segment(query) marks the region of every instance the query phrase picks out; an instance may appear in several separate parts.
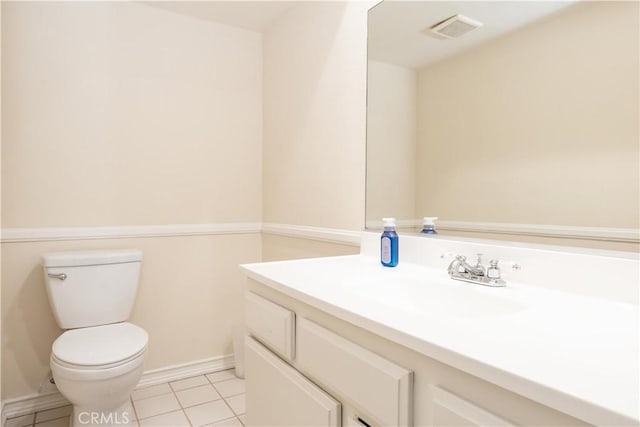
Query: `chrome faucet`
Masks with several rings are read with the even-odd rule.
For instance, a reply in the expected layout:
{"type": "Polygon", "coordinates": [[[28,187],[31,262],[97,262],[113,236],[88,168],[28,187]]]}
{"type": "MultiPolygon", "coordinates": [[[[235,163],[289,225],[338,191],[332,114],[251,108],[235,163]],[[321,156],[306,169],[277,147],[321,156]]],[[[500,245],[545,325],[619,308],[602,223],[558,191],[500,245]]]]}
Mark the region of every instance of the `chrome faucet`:
{"type": "Polygon", "coordinates": [[[466,260],[466,257],[462,255],[457,255],[449,265],[448,269],[448,273],[452,279],[488,286],[497,287],[502,287],[507,284],[501,277],[501,272],[498,264],[498,260],[491,260],[488,270],[482,263],[482,254],[477,254],[478,258],[475,266],[470,265],[466,260]]]}

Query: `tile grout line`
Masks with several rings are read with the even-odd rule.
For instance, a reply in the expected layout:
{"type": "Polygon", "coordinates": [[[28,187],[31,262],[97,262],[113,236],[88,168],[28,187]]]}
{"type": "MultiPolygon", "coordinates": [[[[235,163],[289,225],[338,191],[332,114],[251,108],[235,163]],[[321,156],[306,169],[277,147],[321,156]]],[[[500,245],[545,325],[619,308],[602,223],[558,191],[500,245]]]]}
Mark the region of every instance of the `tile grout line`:
{"type": "MultiPolygon", "coordinates": [[[[213,383],[209,377],[205,375],[205,376],[209,381],[216,391],[221,397],[225,404],[231,411],[234,415],[235,416],[231,418],[234,418],[238,420],[243,427],[244,423],[240,420],[239,416],[227,401],[227,398],[237,396],[241,394],[245,394],[246,393],[241,393],[229,396],[223,396],[216,387],[214,381],[213,383]]],[[[234,378],[230,378],[232,379],[218,381],[218,382],[222,382],[226,381],[233,380],[234,378]]],[[[244,380],[240,378],[234,375],[235,379],[240,379],[244,380]]],[[[222,420],[220,421],[224,421],[226,420],[222,420]]]]}
{"type": "MultiPolygon", "coordinates": [[[[145,420],[159,416],[167,414],[178,411],[175,409],[165,412],[161,412],[144,418],[138,419],[138,424],[140,424],[140,421],[145,420]]],[[[180,408],[177,410],[182,410],[182,408],[180,408]]]]}
{"type": "MultiPolygon", "coordinates": [[[[170,383],[169,386],[171,388],[182,413],[189,424],[189,426],[194,427],[194,426],[184,408],[180,400],[179,400],[175,390],[173,390],[173,388],[170,383]]],[[[184,390],[188,390],[190,388],[188,388],[184,390]]]]}
{"type": "MultiPolygon", "coordinates": [[[[199,376],[195,376],[191,377],[188,377],[181,380],[171,381],[165,383],[169,388],[170,392],[164,393],[159,394],[155,396],[150,396],[145,398],[137,399],[137,401],[140,401],[165,395],[172,394],[176,400],[179,406],[178,410],[180,410],[184,415],[187,420],[192,427],[193,425],[184,410],[185,409],[179,399],[178,400],[177,392],[172,385],[172,382],[180,381],[192,378],[196,378],[199,376]]],[[[156,416],[165,415],[172,412],[176,412],[177,410],[169,410],[171,411],[156,414],[142,419],[148,419],[156,416]]],[[[187,390],[195,388],[202,385],[196,385],[194,386],[185,388],[177,391],[187,390]]],[[[138,418],[138,424],[140,424],[140,418],[138,418]]],[[[205,374],[201,374],[207,379],[205,374]]],[[[137,417],[137,411],[136,414],[137,417]]]]}
{"type": "MultiPolygon", "coordinates": [[[[212,402],[219,400],[222,400],[226,406],[231,412],[234,415],[231,417],[216,421],[213,423],[218,423],[223,421],[227,421],[233,419],[237,419],[243,427],[244,423],[239,419],[239,417],[227,401],[225,396],[222,395],[215,385],[217,382],[213,382],[207,375],[209,374],[204,374],[205,378],[208,382],[213,388],[220,397],[220,399],[216,399],[212,401],[201,403],[202,404],[212,402]]],[[[234,375],[235,378],[217,381],[218,383],[228,381],[235,379],[240,379],[234,375]]],[[[240,393],[230,396],[226,396],[229,397],[237,396],[245,393],[240,393]]],[[[187,415],[187,419],[191,422],[189,418],[187,415]]],[[[182,406],[181,402],[179,401],[180,406],[182,406]]],[[[190,407],[198,406],[199,405],[194,405],[190,407]]],[[[217,372],[223,372],[222,370],[217,372]]]]}
{"type": "MultiPolygon", "coordinates": [[[[202,375],[186,378],[184,379],[195,378],[203,375],[208,384],[202,384],[196,385],[179,390],[175,390],[170,381],[167,383],[170,389],[177,401],[181,411],[191,426],[195,427],[192,422],[187,413],[186,414],[186,409],[212,402],[214,402],[221,399],[230,410],[233,415],[232,417],[221,420],[214,422],[225,421],[233,418],[237,418],[237,416],[233,410],[216,388],[214,383],[206,376],[209,374],[202,374],[202,375]],[[177,392],[187,390],[193,389],[199,387],[205,386],[206,385],[211,386],[216,393],[220,398],[205,402],[203,402],[193,405],[185,407],[177,396],[177,392]]],[[[238,422],[239,420],[242,425],[242,423],[238,418],[238,422]]],[[[170,411],[169,413],[174,411],[170,411]]]]}
{"type": "Polygon", "coordinates": [[[234,418],[237,418],[237,415],[233,409],[230,405],[226,400],[226,399],[222,398],[224,399],[222,399],[227,407],[228,407],[232,414],[234,414],[234,418]]]}
{"type": "MultiPolygon", "coordinates": [[[[192,426],[191,422],[186,415],[178,398],[177,397],[176,393],[171,384],[171,382],[164,383],[169,387],[170,392],[158,394],[158,395],[146,397],[147,398],[138,399],[136,400],[140,401],[167,395],[171,394],[175,398],[178,403],[179,408],[177,409],[183,412],[189,423],[191,427],[192,426]]],[[[174,409],[175,410],[170,410],[166,412],[161,412],[147,417],[141,418],[137,418],[138,424],[139,426],[141,420],[152,418],[157,416],[164,415],[178,411],[174,409]]],[[[134,410],[135,412],[135,405],[134,410]]],[[[137,417],[137,410],[136,415],[137,417]]],[[[133,398],[132,401],[133,403],[133,398]]]]}
{"type": "Polygon", "coordinates": [[[37,425],[56,420],[69,417],[73,414],[73,407],[71,407],[71,413],[66,415],[64,415],[57,417],[52,418],[39,422],[37,422],[37,416],[39,413],[43,413],[60,409],[72,405],[64,405],[62,406],[48,409],[40,411],[37,411],[33,413],[33,427],[37,426],[37,425]]]}
{"type": "MultiPolygon", "coordinates": [[[[227,398],[222,397],[224,398],[222,399],[227,406],[231,411],[234,414],[235,418],[239,418],[240,415],[245,415],[236,413],[232,406],[228,403],[227,398]]],[[[230,397],[235,397],[241,395],[245,393],[242,393],[231,396],[227,396],[230,397]]],[[[242,422],[240,423],[244,425],[242,422]]]]}
{"type": "Polygon", "coordinates": [[[137,423],[138,427],[140,426],[140,420],[138,416],[137,411],[135,407],[133,399],[131,393],[130,395],[130,400],[132,411],[137,423]]]}
{"type": "Polygon", "coordinates": [[[62,418],[69,418],[70,416],[71,415],[67,415],[54,418],[39,422],[40,423],[35,423],[35,413],[34,415],[34,427],[40,424],[41,424],[52,421],[58,420],[62,418]]]}
{"type": "MultiPolygon", "coordinates": [[[[172,393],[173,391],[170,386],[169,386],[170,392],[158,393],[160,394],[145,397],[136,399],[133,399],[133,397],[131,397],[132,403],[136,403],[135,402],[149,399],[157,397],[163,395],[172,393]]],[[[166,384],[168,385],[170,384],[168,383],[163,383],[158,385],[166,384]]],[[[147,388],[154,387],[156,386],[151,386],[147,388]]]]}
{"type": "MultiPolygon", "coordinates": [[[[226,370],[216,371],[206,374],[200,375],[205,377],[207,384],[201,384],[185,388],[177,391],[187,390],[206,385],[210,385],[221,398],[187,407],[184,407],[178,398],[177,393],[172,386],[171,381],[161,384],[166,384],[169,388],[170,392],[162,393],[154,396],[150,396],[134,400],[132,392],[129,397],[134,417],[139,427],[140,421],[157,416],[164,415],[175,411],[162,412],[145,418],[139,418],[135,404],[137,402],[164,395],[172,394],[178,403],[179,409],[184,415],[191,427],[195,427],[189,418],[185,410],[186,409],[206,403],[222,400],[234,416],[214,422],[227,421],[233,419],[237,419],[244,427],[244,423],[240,420],[240,416],[245,414],[237,414],[226,399],[244,394],[244,392],[234,394],[227,396],[223,396],[214,384],[236,379],[243,380],[232,373],[233,377],[214,382],[207,375],[214,374],[220,372],[230,371],[233,369],[224,369],[226,370]]],[[[57,408],[52,408],[45,411],[37,411],[32,413],[31,423],[26,426],[35,427],[40,424],[69,417],[70,418],[72,414],[67,415],[50,419],[36,423],[38,413],[60,408],[69,405],[65,405],[57,408]]],[[[198,376],[184,378],[186,379],[193,378],[197,378],[198,376]]],[[[183,380],[176,380],[175,382],[183,380]]]]}
{"type": "MultiPolygon", "coordinates": [[[[237,416],[233,416],[231,417],[216,421],[213,423],[219,423],[224,421],[228,421],[232,419],[238,419],[239,422],[243,425],[242,423],[237,416]]],[[[208,423],[207,426],[209,425],[208,423]]]]}
{"type": "MultiPolygon", "coordinates": [[[[243,414],[245,413],[241,414],[236,413],[232,406],[231,406],[227,400],[227,397],[222,397],[225,403],[241,424],[244,426],[244,423],[239,419],[240,415],[245,415],[243,414]]],[[[244,394],[246,393],[239,393],[228,397],[234,397],[239,396],[244,394]]]]}

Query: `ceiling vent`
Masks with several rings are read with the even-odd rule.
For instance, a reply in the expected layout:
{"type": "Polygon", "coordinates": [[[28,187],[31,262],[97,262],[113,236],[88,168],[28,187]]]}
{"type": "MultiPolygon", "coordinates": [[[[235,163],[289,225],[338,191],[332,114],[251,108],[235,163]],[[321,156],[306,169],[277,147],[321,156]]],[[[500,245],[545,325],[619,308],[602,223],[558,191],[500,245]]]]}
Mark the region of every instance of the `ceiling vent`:
{"type": "Polygon", "coordinates": [[[429,28],[427,31],[429,32],[448,39],[454,39],[482,26],[481,22],[474,20],[463,15],[457,14],[442,21],[429,28]]]}

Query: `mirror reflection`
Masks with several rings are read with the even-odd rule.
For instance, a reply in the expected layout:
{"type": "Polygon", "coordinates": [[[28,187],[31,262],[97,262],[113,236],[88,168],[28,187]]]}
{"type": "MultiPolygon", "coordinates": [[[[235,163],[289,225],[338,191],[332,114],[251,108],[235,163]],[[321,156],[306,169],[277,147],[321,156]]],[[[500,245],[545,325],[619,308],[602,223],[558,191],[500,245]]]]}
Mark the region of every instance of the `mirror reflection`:
{"type": "Polygon", "coordinates": [[[401,228],[415,229],[425,216],[439,216],[439,233],[459,230],[514,234],[521,236],[533,235],[583,239],[575,244],[588,246],[584,240],[637,242],[640,212],[639,141],[639,60],[638,3],[609,1],[581,2],[484,2],[386,1],[369,11],[367,151],[367,227],[377,228],[382,217],[395,215],[401,228]],[[449,18],[462,15],[441,33],[430,31],[449,18]]]}

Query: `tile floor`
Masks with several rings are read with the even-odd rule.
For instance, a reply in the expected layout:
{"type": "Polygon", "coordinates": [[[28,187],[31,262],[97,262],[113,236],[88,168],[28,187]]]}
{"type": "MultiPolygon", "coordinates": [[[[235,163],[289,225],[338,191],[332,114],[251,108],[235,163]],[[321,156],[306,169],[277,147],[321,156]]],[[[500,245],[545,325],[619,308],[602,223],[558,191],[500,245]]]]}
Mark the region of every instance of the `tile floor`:
{"type": "MultiPolygon", "coordinates": [[[[136,419],[133,425],[141,427],[154,427],[158,426],[175,427],[224,426],[244,426],[245,402],[245,391],[244,380],[236,378],[232,370],[226,370],[134,390],[131,396],[136,419]]],[[[6,420],[5,427],[68,427],[72,407],[68,406],[48,410],[6,420]]]]}

